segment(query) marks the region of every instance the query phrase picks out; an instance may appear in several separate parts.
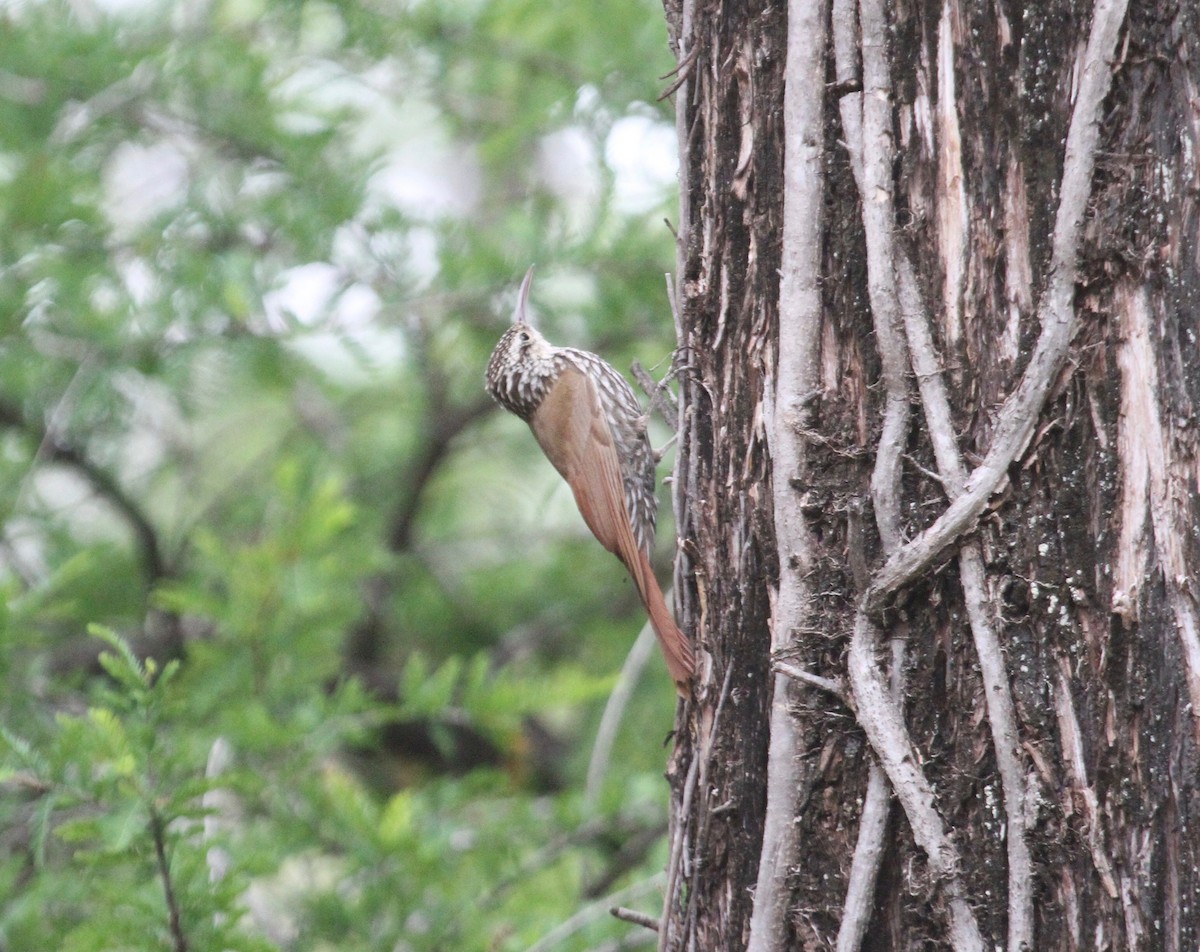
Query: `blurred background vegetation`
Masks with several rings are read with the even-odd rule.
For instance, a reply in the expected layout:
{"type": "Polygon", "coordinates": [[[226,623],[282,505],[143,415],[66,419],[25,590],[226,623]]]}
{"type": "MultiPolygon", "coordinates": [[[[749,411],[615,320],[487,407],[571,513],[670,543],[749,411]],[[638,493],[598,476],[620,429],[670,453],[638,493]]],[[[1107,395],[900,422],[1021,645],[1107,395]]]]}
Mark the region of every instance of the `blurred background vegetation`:
{"type": "MultiPolygon", "coordinates": [[[[621,566],[595,543],[523,423],[496,410],[482,391],[483,370],[527,265],[539,264],[533,303],[551,340],[600,351],[623,371],[636,359],[665,375],[673,336],[662,276],[672,265],[673,133],[659,78],[671,68],[661,7],[651,0],[569,3],[556,0],[179,0],[8,0],[0,15],[0,950],[203,949],[630,949],[653,935],[609,918],[610,904],[655,909],[665,824],[664,747],[675,699],[658,654],[632,696],[601,783],[585,794],[584,781],[601,714],[644,616],[621,566]]],[[[666,577],[674,530],[661,506],[659,575],[666,577]]]]}

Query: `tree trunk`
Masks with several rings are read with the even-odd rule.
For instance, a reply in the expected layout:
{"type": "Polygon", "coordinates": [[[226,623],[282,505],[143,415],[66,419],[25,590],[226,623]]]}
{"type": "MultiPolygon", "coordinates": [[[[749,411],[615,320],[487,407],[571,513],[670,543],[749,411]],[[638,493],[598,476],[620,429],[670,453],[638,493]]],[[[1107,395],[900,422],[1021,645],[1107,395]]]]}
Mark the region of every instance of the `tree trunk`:
{"type": "Polygon", "coordinates": [[[678,612],[704,657],[695,700],[682,707],[672,765],[672,846],[660,949],[1200,949],[1200,589],[1200,440],[1195,406],[1200,398],[1200,9],[1195,3],[1049,0],[1039,4],[885,3],[665,0],[670,39],[680,63],[676,92],[681,168],[678,282],[682,407],[676,488],[678,612]]]}

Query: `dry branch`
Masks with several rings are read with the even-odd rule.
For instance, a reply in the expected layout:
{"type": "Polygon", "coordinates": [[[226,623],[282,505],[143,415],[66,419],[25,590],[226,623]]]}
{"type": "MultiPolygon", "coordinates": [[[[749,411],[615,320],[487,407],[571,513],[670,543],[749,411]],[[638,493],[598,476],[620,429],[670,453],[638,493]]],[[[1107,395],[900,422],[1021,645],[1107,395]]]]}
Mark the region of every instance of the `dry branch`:
{"type": "MultiPolygon", "coordinates": [[[[950,506],[930,529],[891,556],[864,597],[850,652],[850,678],[859,706],[860,720],[899,794],[918,842],[928,851],[932,868],[950,877],[945,888],[951,904],[951,937],[957,949],[980,941],[973,917],[954,878],[957,861],[943,831],[924,775],[906,755],[912,747],[901,717],[887,705],[873,653],[878,631],[863,613],[876,611],[884,596],[912,580],[973,524],[1008,469],[1029,441],[1053,379],[1063,362],[1075,325],[1073,301],[1079,237],[1090,191],[1101,105],[1111,82],[1110,59],[1125,11],[1125,0],[1097,0],[1078,97],[1071,121],[1053,244],[1052,269],[1039,311],[1043,331],[1021,382],[1002,409],[991,448],[980,467],[965,480],[930,334],[909,262],[900,263],[902,293],[908,300],[905,315],[923,402],[950,506]]],[[[1009,818],[1010,908],[1010,949],[1019,949],[1032,943],[1032,864],[1026,841],[1026,795],[1013,705],[998,639],[987,604],[981,557],[976,546],[967,546],[960,557],[966,600],[987,689],[988,709],[1009,818]]],[[[880,88],[873,82],[872,62],[885,34],[875,31],[875,3],[863,3],[864,67],[867,95],[880,88]]],[[[869,160],[875,149],[863,151],[862,185],[865,205],[882,193],[872,190],[869,160]]],[[[866,141],[872,141],[870,98],[863,117],[866,141]]]]}
{"type": "Polygon", "coordinates": [[[624,903],[638,899],[652,892],[661,886],[664,877],[660,874],[631,885],[602,899],[583,907],[572,916],[549,931],[536,942],[527,948],[527,952],[550,952],[561,947],[565,941],[588,926],[624,903]]]}
{"type": "MultiPolygon", "coordinates": [[[[886,14],[880,0],[864,0],[860,9],[864,95],[843,97],[840,106],[861,200],[867,250],[869,295],[886,396],[884,421],[870,485],[883,552],[889,556],[902,545],[900,514],[901,463],[909,421],[908,349],[903,333],[895,270],[896,251],[892,169],[892,96],[886,14]]],[[[937,810],[933,792],[919,766],[915,747],[904,723],[901,697],[885,688],[884,675],[874,659],[879,630],[860,614],[851,640],[849,678],[857,704],[858,719],[901,800],[917,840],[929,855],[931,865],[942,882],[949,914],[949,939],[957,952],[984,948],[976,921],[958,877],[959,857],[937,810]]],[[[839,952],[857,950],[864,934],[886,830],[887,788],[879,769],[870,770],[864,816],[849,879],[843,922],[838,939],[839,952]]],[[[843,5],[835,15],[838,54],[848,60],[853,43],[852,13],[843,5]]]]}
{"type": "Polygon", "coordinates": [[[181,909],[175,887],[166,846],[166,820],[155,806],[151,805],[149,811],[149,822],[155,853],[156,867],[163,891],[168,914],[168,924],[173,952],[188,952],[190,945],[187,935],[183,929],[181,909]]]}
{"type": "MultiPolygon", "coordinates": [[[[869,765],[857,838],[847,881],[847,887],[837,939],[836,952],[859,952],[874,908],[874,896],[888,828],[892,790],[884,769],[873,759],[869,765]]],[[[839,100],[840,117],[848,148],[851,167],[860,195],[865,195],[863,159],[862,104],[862,85],[859,60],[859,42],[855,0],[834,0],[831,19],[837,81],[843,92],[839,100]]],[[[893,661],[894,687],[898,682],[900,653],[893,661]]]]}
{"type": "MultiPolygon", "coordinates": [[[[820,274],[824,186],[824,81],[826,48],[826,4],[793,0],[789,3],[784,99],[784,198],[779,303],[779,346],[773,392],[769,383],[765,389],[767,436],[773,472],[773,510],[780,569],[779,590],[772,617],[772,651],[786,650],[812,613],[812,593],[808,578],[816,549],[792,480],[804,470],[808,448],[804,434],[811,412],[811,394],[819,384],[819,341],[822,301],[820,274]]],[[[796,863],[799,843],[798,808],[811,784],[812,765],[801,756],[800,726],[788,702],[793,684],[785,673],[774,674],[767,767],[766,812],[747,952],[769,952],[786,945],[791,890],[786,872],[796,863]]]]}
{"type": "MultiPolygon", "coordinates": [[[[868,767],[868,781],[859,822],[858,836],[852,861],[837,939],[836,952],[856,952],[860,948],[875,905],[875,889],[889,823],[892,798],[892,789],[884,769],[874,758],[868,767]]],[[[904,664],[905,644],[903,639],[893,638],[891,644],[891,696],[896,703],[901,703],[904,692],[904,664]]]]}
{"type": "MultiPolygon", "coordinates": [[[[1015,707],[995,621],[996,615],[987,598],[983,560],[977,543],[967,543],[959,551],[960,574],[969,621],[981,669],[989,722],[1003,790],[1006,819],[1008,864],[1008,947],[1013,952],[1033,947],[1033,863],[1028,844],[1027,793],[1015,707]]],[[[901,303],[914,371],[942,485],[952,501],[960,494],[966,473],[954,433],[948,396],[934,345],[928,312],[923,304],[911,260],[902,251],[897,265],[901,303]]]]}
{"type": "Polygon", "coordinates": [[[997,418],[992,443],[980,466],[968,477],[961,496],[927,529],[892,555],[874,580],[866,605],[871,612],[878,610],[887,596],[916,579],[940,557],[945,549],[971,528],[1007,475],[1008,466],[1025,451],[1052,383],[1063,363],[1077,324],[1074,307],[1079,244],[1089,197],[1099,135],[1100,111],[1112,80],[1111,60],[1128,0],[1097,0],[1077,97],[1070,122],[1046,288],[1039,303],[1038,315],[1042,328],[1033,353],[1016,390],[1008,397],[997,418]]]}
{"type": "Polygon", "coordinates": [[[611,915],[618,919],[640,926],[655,932],[660,932],[660,924],[659,920],[650,915],[620,906],[614,906],[609,910],[611,915]]]}
{"type": "Polygon", "coordinates": [[[848,657],[848,670],[859,712],[860,722],[904,809],[917,844],[927,855],[930,868],[942,884],[942,889],[949,911],[949,935],[954,950],[984,950],[983,942],[958,874],[959,859],[942,818],[936,809],[934,793],[920,766],[899,709],[889,695],[874,656],[879,634],[862,605],[859,609],[848,657]]]}
{"type": "Polygon", "coordinates": [[[810,685],[831,694],[841,700],[845,699],[844,686],[837,680],[817,675],[786,662],[777,661],[772,665],[775,671],[796,681],[810,685]]]}
{"type": "Polygon", "coordinates": [[[663,952],[670,948],[671,940],[674,936],[672,909],[681,890],[680,881],[685,874],[683,867],[689,844],[687,821],[695,792],[699,766],[699,758],[693,756],[684,782],[682,798],[676,811],[674,798],[671,802],[672,812],[669,822],[669,856],[664,893],[664,912],[662,918],[663,927],[660,931],[659,950],[663,952]]]}

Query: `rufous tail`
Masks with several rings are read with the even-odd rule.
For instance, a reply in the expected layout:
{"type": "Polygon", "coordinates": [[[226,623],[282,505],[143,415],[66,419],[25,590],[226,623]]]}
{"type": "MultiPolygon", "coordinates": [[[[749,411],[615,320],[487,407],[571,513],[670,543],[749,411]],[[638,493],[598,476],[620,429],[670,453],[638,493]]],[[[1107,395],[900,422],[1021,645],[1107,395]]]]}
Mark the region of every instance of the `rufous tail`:
{"type": "Polygon", "coordinates": [[[666,603],[661,589],[654,575],[647,556],[644,552],[639,552],[640,572],[631,572],[647,611],[651,624],[657,636],[670,675],[675,683],[678,694],[684,698],[690,697],[692,692],[692,680],[695,670],[694,654],[690,643],[675,621],[666,603]]]}

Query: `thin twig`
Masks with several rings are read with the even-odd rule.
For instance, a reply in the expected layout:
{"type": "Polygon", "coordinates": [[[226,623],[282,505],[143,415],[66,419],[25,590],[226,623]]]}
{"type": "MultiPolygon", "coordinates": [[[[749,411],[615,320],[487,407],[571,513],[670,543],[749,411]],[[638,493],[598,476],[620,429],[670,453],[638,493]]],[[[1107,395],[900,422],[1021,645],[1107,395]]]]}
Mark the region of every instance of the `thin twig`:
{"type": "MultiPolygon", "coordinates": [[[[868,768],[868,778],[854,851],[837,939],[836,952],[858,952],[875,906],[875,889],[890,820],[892,789],[885,772],[877,759],[872,758],[868,768]]],[[[896,704],[902,701],[905,686],[904,671],[905,639],[897,636],[891,640],[891,695],[896,704]]]]}
{"type": "Polygon", "coordinates": [[[633,692],[655,650],[656,639],[651,625],[647,622],[643,627],[627,655],[612,691],[606,703],[593,745],[586,777],[584,799],[584,813],[591,813],[596,808],[617,733],[633,692]]]}
{"type": "MultiPolygon", "coordinates": [[[[673,321],[677,334],[677,338],[681,337],[680,333],[681,327],[680,306],[675,285],[671,272],[665,272],[664,276],[669,304],[672,312],[673,321]]],[[[679,238],[678,234],[671,230],[677,242],[679,238]]]]}
{"type": "Polygon", "coordinates": [[[180,908],[176,897],[166,852],[165,835],[165,821],[159,812],[151,805],[149,814],[151,834],[153,839],[158,870],[164,893],[168,914],[168,922],[174,952],[188,952],[189,944],[183,929],[180,908]]]}
{"type": "Polygon", "coordinates": [[[673,83],[658,97],[657,101],[663,101],[685,85],[688,79],[692,68],[698,56],[699,48],[695,47],[683,57],[674,69],[659,79],[665,79],[674,74],[678,74],[673,83]]]}
{"type": "Polygon", "coordinates": [[[699,758],[694,752],[684,781],[682,798],[678,808],[671,817],[669,834],[670,842],[669,857],[664,895],[664,908],[662,920],[664,927],[660,933],[659,948],[664,951],[673,931],[671,927],[673,921],[671,914],[679,888],[679,880],[683,872],[682,867],[687,845],[687,829],[699,771],[699,758]]]}
{"type": "MultiPolygon", "coordinates": [[[[705,797],[709,791],[708,778],[714,750],[715,740],[719,730],[726,702],[729,696],[735,664],[727,663],[721,691],[705,735],[701,741],[699,753],[695,760],[699,762],[698,775],[694,777],[689,771],[689,781],[694,781],[694,786],[685,793],[684,804],[690,803],[690,795],[698,790],[705,797]]],[[[694,843],[705,842],[711,820],[717,813],[710,809],[701,809],[694,833],[694,843]]],[[[689,892],[685,923],[686,928],[690,932],[696,917],[696,904],[698,892],[692,888],[689,892]]],[[[686,860],[685,854],[681,857],[686,860]]]]}
{"type": "Polygon", "coordinates": [[[844,688],[840,680],[823,677],[783,661],[777,661],[772,665],[775,671],[792,679],[820,689],[832,695],[840,700],[845,700],[844,688]]]}
{"type": "Polygon", "coordinates": [[[540,939],[528,948],[525,952],[548,952],[559,947],[565,940],[596,920],[609,913],[613,907],[639,898],[662,886],[664,878],[662,874],[657,874],[585,906],[566,920],[553,928],[540,939]]]}
{"type": "Polygon", "coordinates": [[[631,372],[640,387],[648,398],[647,418],[657,412],[668,427],[674,430],[675,422],[670,416],[678,414],[678,402],[669,385],[673,372],[666,375],[662,381],[656,381],[650,372],[638,361],[631,363],[631,372]]]}
{"type": "Polygon", "coordinates": [[[609,911],[611,915],[618,919],[637,925],[642,926],[656,933],[660,931],[660,923],[658,919],[650,915],[620,906],[614,906],[609,911]]]}

